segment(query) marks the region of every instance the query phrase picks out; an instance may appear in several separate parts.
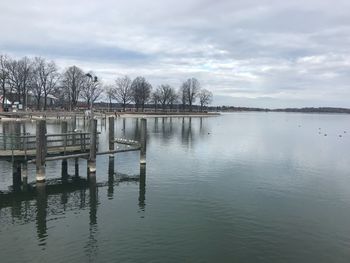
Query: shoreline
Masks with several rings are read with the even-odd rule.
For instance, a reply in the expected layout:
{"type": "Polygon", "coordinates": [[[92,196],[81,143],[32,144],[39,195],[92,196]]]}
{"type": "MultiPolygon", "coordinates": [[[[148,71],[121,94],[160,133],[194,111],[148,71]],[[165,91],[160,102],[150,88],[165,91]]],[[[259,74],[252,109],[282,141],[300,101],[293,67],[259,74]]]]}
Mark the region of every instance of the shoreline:
{"type": "MultiPolygon", "coordinates": [[[[39,120],[42,119],[53,120],[57,120],[77,118],[90,118],[80,111],[76,112],[49,111],[44,112],[0,112],[0,122],[7,121],[39,120]]],[[[96,111],[98,112],[94,112],[94,116],[100,118],[105,118],[113,116],[121,118],[145,118],[168,117],[178,117],[176,118],[185,117],[216,117],[221,115],[220,113],[216,112],[202,113],[204,112],[163,112],[165,113],[159,112],[100,112],[96,111]]]]}

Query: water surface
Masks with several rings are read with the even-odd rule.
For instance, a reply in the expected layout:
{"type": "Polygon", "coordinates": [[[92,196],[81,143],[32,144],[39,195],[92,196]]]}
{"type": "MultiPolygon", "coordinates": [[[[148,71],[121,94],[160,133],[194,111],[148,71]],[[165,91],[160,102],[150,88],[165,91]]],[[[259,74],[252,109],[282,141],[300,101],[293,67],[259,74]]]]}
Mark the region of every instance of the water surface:
{"type": "MultiPolygon", "coordinates": [[[[7,262],[242,262],[349,262],[350,258],[350,115],[331,114],[258,113],[234,113],[212,118],[149,118],[147,125],[148,130],[147,161],[145,181],[134,180],[116,181],[120,174],[136,178],[140,175],[139,152],[118,154],[115,159],[115,175],[110,176],[108,156],[97,156],[97,185],[63,186],[34,195],[15,194],[11,199],[0,199],[0,262],[7,262]]],[[[120,119],[116,123],[117,136],[138,139],[140,122],[136,119],[120,119]]],[[[0,190],[6,191],[12,183],[12,166],[10,162],[0,161],[0,190]]],[[[50,181],[61,177],[61,162],[49,162],[47,166],[47,176],[50,181]]],[[[99,120],[100,148],[106,147],[106,124],[99,120]]],[[[80,159],[79,176],[86,179],[86,160],[80,159]]],[[[35,166],[29,166],[29,180],[34,181],[35,166]]],[[[69,160],[68,172],[74,175],[74,160],[69,160]]],[[[35,124],[27,124],[26,131],[33,131],[35,124]]],[[[59,124],[51,124],[51,131],[56,131],[59,124]]]]}

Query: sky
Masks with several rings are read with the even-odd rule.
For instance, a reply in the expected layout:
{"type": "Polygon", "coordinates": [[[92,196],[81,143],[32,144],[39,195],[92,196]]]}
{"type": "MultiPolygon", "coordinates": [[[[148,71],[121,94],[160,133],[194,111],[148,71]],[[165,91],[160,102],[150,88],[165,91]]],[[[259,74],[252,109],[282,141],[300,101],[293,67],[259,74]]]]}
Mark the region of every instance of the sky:
{"type": "Polygon", "coordinates": [[[155,88],[161,84],[169,84],[177,89],[187,78],[196,77],[203,87],[214,93],[213,105],[225,105],[272,108],[313,106],[350,107],[350,0],[295,0],[291,1],[275,0],[153,0],[149,1],[141,0],[68,0],[53,1],[49,0],[10,0],[0,0],[0,53],[19,58],[23,56],[41,56],[55,61],[62,70],[71,65],[76,65],[87,71],[92,71],[107,84],[112,84],[116,78],[126,75],[131,77],[144,76],[155,88]]]}

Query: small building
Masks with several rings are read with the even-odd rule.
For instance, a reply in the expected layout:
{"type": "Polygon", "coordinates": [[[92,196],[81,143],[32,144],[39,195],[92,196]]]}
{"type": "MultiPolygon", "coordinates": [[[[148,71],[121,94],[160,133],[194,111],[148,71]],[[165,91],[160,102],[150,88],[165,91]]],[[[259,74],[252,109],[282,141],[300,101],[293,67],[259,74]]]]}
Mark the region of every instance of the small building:
{"type": "Polygon", "coordinates": [[[3,95],[0,95],[0,111],[3,111],[4,108],[5,110],[10,108],[12,104],[11,100],[10,102],[5,96],[4,105],[3,104],[3,95]]]}

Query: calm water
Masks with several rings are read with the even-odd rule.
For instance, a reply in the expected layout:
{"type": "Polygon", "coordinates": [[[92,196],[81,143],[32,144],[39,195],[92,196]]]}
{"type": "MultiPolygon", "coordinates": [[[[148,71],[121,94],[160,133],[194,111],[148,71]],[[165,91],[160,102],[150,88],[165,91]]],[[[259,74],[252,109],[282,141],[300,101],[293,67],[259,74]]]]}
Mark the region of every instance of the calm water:
{"type": "MultiPolygon", "coordinates": [[[[0,262],[204,262],[350,262],[350,115],[273,113],[234,113],[212,118],[148,118],[148,132],[146,180],[117,180],[121,174],[134,178],[140,174],[138,151],[116,155],[115,164],[116,175],[109,173],[108,156],[99,156],[97,162],[97,185],[57,186],[37,194],[15,194],[12,198],[0,198],[0,262]]],[[[138,139],[138,119],[119,119],[116,125],[117,135],[138,139]]],[[[0,190],[7,190],[12,183],[11,164],[1,160],[0,190]]],[[[46,166],[49,180],[61,177],[61,162],[52,162],[46,166]]],[[[103,121],[99,127],[101,131],[100,147],[105,148],[105,127],[103,121]]],[[[79,176],[86,179],[86,161],[80,160],[79,176]]],[[[29,180],[34,181],[34,166],[29,166],[29,180]]],[[[69,161],[69,173],[74,175],[74,161],[69,161]]],[[[57,124],[51,124],[49,131],[57,131],[57,124]]],[[[34,127],[29,123],[26,129],[30,131],[34,127]]]]}

